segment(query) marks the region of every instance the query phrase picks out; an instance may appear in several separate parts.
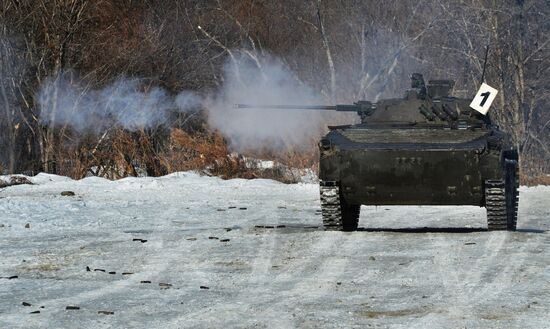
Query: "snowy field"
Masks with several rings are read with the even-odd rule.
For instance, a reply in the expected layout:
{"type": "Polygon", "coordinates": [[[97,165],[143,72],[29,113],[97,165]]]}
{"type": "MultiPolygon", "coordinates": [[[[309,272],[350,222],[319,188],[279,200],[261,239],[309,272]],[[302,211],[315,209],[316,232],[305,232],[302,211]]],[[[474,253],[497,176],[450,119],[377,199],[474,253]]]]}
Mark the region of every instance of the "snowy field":
{"type": "Polygon", "coordinates": [[[36,185],[19,185],[0,190],[0,328],[365,328],[550,328],[550,187],[521,188],[518,232],[485,232],[485,209],[474,207],[362,207],[358,233],[322,232],[317,186],[313,184],[286,185],[266,180],[222,180],[189,173],[179,173],[160,178],[131,178],[115,181],[93,178],[75,181],[63,177],[41,174],[31,179],[36,185]],[[73,191],[75,196],[61,196],[62,191],[73,191]]]}

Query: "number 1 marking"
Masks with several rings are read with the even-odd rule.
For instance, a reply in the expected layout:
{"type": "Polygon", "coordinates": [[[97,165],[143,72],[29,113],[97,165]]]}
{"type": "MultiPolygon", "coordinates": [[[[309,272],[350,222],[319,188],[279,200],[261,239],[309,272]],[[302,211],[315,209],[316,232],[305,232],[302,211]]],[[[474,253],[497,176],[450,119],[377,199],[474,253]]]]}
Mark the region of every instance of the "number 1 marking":
{"type": "Polygon", "coordinates": [[[483,99],[480,104],[481,107],[483,107],[487,100],[490,94],[490,92],[486,92],[479,95],[483,97],[483,99]]]}

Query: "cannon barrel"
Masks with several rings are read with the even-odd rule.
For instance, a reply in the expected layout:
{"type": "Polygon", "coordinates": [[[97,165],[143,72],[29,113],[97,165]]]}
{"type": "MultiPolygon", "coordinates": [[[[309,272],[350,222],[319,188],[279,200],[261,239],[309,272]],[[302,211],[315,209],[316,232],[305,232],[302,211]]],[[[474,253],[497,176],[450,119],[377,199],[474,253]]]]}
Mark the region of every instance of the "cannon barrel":
{"type": "Polygon", "coordinates": [[[337,111],[356,112],[361,111],[361,107],[357,105],[338,105],[334,106],[314,105],[268,105],[260,104],[262,105],[248,104],[235,104],[235,108],[248,109],[281,109],[304,110],[324,110],[337,111]]]}

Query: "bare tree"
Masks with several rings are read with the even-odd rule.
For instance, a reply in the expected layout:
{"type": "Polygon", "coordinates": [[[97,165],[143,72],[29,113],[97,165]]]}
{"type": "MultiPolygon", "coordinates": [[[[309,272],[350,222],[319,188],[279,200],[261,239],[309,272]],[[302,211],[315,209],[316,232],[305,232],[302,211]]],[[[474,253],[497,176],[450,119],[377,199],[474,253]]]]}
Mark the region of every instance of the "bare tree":
{"type": "MultiPolygon", "coordinates": [[[[242,1],[200,0],[108,0],[100,1],[78,0],[0,0],[0,113],[2,120],[0,160],[8,171],[21,171],[29,168],[54,172],[62,157],[72,157],[78,160],[111,163],[113,145],[137,145],[158,155],[169,144],[167,134],[160,130],[144,131],[140,134],[124,134],[113,126],[95,136],[77,136],[69,127],[56,125],[54,112],[49,125],[41,121],[36,95],[46,79],[54,79],[73,71],[90,88],[100,88],[121,77],[140,78],[145,88],[160,86],[173,93],[183,90],[210,92],[223,87],[225,64],[245,59],[257,67],[266,79],[263,67],[266,58],[276,59],[295,73],[296,81],[317,91],[329,103],[398,96],[409,83],[408,76],[415,71],[424,72],[430,78],[451,78],[457,81],[455,93],[463,97],[471,97],[479,86],[486,46],[490,47],[485,80],[500,91],[492,112],[493,119],[512,134],[514,142],[520,151],[524,170],[532,167],[532,175],[549,170],[550,114],[544,109],[550,97],[549,58],[550,5],[544,0],[466,0],[462,1],[372,0],[319,0],[311,2],[246,0],[242,1]]],[[[174,123],[191,134],[210,129],[201,123],[200,112],[182,114],[174,123]]],[[[127,154],[145,159],[145,152],[133,152],[127,154]]],[[[53,89],[49,100],[55,104],[57,94],[53,89]]]]}

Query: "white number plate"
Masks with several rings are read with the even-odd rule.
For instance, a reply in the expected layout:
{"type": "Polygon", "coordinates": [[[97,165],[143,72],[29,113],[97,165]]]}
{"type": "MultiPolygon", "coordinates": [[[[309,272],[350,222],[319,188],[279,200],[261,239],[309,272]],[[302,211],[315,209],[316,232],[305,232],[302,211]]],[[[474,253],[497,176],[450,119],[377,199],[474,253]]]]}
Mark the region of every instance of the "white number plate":
{"type": "Polygon", "coordinates": [[[487,113],[490,107],[498,92],[498,90],[484,83],[483,83],[480,88],[470,105],[470,107],[484,115],[487,113]]]}

